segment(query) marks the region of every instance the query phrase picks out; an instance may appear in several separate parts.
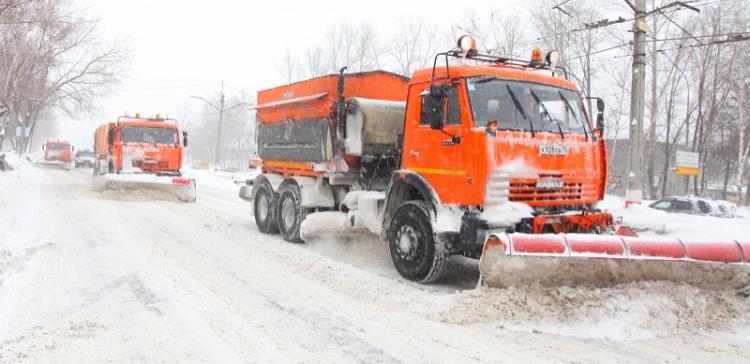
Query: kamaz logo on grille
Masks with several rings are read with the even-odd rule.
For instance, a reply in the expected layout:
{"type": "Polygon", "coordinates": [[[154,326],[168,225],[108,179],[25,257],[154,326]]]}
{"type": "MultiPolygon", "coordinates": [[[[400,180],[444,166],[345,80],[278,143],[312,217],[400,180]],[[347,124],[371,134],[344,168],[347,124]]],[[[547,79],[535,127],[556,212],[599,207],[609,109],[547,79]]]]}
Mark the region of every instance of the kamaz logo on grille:
{"type": "Polygon", "coordinates": [[[539,155],[567,155],[569,150],[568,146],[564,145],[549,145],[543,144],[538,147],[539,155]]]}
{"type": "Polygon", "coordinates": [[[536,182],[536,188],[539,189],[558,189],[563,188],[565,187],[565,183],[563,181],[559,180],[540,180],[536,182]]]}

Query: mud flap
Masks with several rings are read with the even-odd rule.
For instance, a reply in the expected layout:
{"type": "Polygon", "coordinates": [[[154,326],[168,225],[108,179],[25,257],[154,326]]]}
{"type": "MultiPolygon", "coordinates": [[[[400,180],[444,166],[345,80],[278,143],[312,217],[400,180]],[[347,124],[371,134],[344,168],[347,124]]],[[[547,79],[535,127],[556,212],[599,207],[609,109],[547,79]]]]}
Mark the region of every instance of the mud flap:
{"type": "Polygon", "coordinates": [[[528,284],[539,284],[545,286],[570,286],[587,285],[604,286],[646,280],[664,280],[685,283],[709,289],[740,288],[750,285],[750,244],[737,241],[699,241],[672,239],[657,239],[622,237],[613,235],[553,234],[532,235],[520,234],[491,233],[487,237],[480,262],[481,285],[500,288],[528,284]]]}

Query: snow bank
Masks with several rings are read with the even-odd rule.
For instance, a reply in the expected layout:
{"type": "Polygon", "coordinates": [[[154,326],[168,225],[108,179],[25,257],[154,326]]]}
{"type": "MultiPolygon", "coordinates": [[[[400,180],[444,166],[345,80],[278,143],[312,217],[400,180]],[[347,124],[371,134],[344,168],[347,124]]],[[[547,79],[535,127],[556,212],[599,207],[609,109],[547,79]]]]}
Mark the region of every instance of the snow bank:
{"type": "Polygon", "coordinates": [[[0,173],[0,327],[6,327],[6,322],[16,311],[18,299],[28,287],[33,272],[38,268],[29,258],[40,248],[46,244],[44,237],[48,228],[42,202],[41,189],[41,183],[44,176],[43,172],[33,167],[29,161],[14,154],[7,154],[7,161],[13,166],[15,170],[0,173]]]}
{"type": "MultiPolygon", "coordinates": [[[[622,217],[624,224],[630,226],[641,236],[668,236],[680,238],[717,239],[723,239],[730,240],[743,239],[750,235],[750,221],[741,217],[731,219],[709,216],[693,215],[678,213],[669,213],[647,207],[650,201],[645,201],[639,205],[631,205],[626,208],[622,198],[609,195],[597,206],[603,210],[611,211],[615,217],[622,217]]],[[[737,214],[742,215],[743,208],[739,208],[737,214]]]]}
{"type": "Polygon", "coordinates": [[[40,187],[43,173],[32,166],[30,162],[14,154],[7,154],[7,160],[15,167],[13,171],[0,173],[0,263],[14,258],[23,255],[25,250],[35,245],[40,245],[40,234],[44,226],[44,215],[41,200],[41,191],[40,187]]]}
{"type": "Polygon", "coordinates": [[[462,325],[485,325],[526,332],[541,332],[574,337],[621,340],[635,340],[723,330],[738,330],[750,324],[749,289],[716,291],[665,282],[640,282],[605,288],[585,287],[568,287],[546,288],[538,286],[524,286],[505,289],[479,288],[454,295],[448,309],[437,314],[442,322],[462,325]]]}

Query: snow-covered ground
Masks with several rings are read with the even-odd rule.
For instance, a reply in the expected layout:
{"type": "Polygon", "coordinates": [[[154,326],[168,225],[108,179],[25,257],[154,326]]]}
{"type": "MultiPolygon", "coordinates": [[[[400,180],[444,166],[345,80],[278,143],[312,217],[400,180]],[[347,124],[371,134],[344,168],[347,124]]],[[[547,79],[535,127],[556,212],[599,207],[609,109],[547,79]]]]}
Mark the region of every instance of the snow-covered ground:
{"type": "MultiPolygon", "coordinates": [[[[250,205],[239,199],[231,176],[190,169],[186,174],[197,179],[198,202],[187,205],[153,193],[115,194],[102,192],[91,183],[90,170],[38,169],[16,158],[11,162],[20,169],[0,175],[0,363],[33,362],[399,362],[746,362],[750,354],[750,290],[710,291],[672,283],[646,282],[603,288],[543,288],[534,286],[505,289],[475,288],[478,277],[474,261],[458,259],[451,262],[449,276],[436,285],[425,286],[402,280],[392,267],[386,245],[371,237],[296,245],[258,232],[250,215],[250,205]]],[[[750,221],[662,214],[639,207],[625,209],[612,197],[606,201],[628,223],[651,234],[673,233],[728,237],[750,233],[750,221]]]]}

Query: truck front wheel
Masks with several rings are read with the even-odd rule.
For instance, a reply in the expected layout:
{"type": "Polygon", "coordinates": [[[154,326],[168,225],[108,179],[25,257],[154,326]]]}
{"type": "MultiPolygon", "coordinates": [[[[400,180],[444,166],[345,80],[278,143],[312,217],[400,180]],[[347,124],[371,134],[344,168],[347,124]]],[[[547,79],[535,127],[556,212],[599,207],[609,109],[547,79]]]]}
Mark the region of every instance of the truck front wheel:
{"type": "Polygon", "coordinates": [[[273,234],[278,232],[278,224],[275,213],[277,197],[271,185],[265,178],[256,181],[255,187],[255,194],[253,197],[253,211],[256,224],[260,232],[266,234],[273,234]]]}
{"type": "Polygon", "coordinates": [[[404,278],[423,283],[430,283],[438,279],[444,269],[447,258],[447,251],[443,243],[435,237],[432,226],[428,204],[422,201],[409,201],[398,208],[393,217],[388,233],[389,247],[392,260],[397,270],[404,278]]]}
{"type": "Polygon", "coordinates": [[[279,198],[277,206],[278,228],[280,233],[285,240],[296,243],[303,243],[300,233],[301,225],[306,216],[306,210],[301,204],[301,192],[299,186],[294,182],[288,182],[281,185],[279,192],[279,198]]]}

